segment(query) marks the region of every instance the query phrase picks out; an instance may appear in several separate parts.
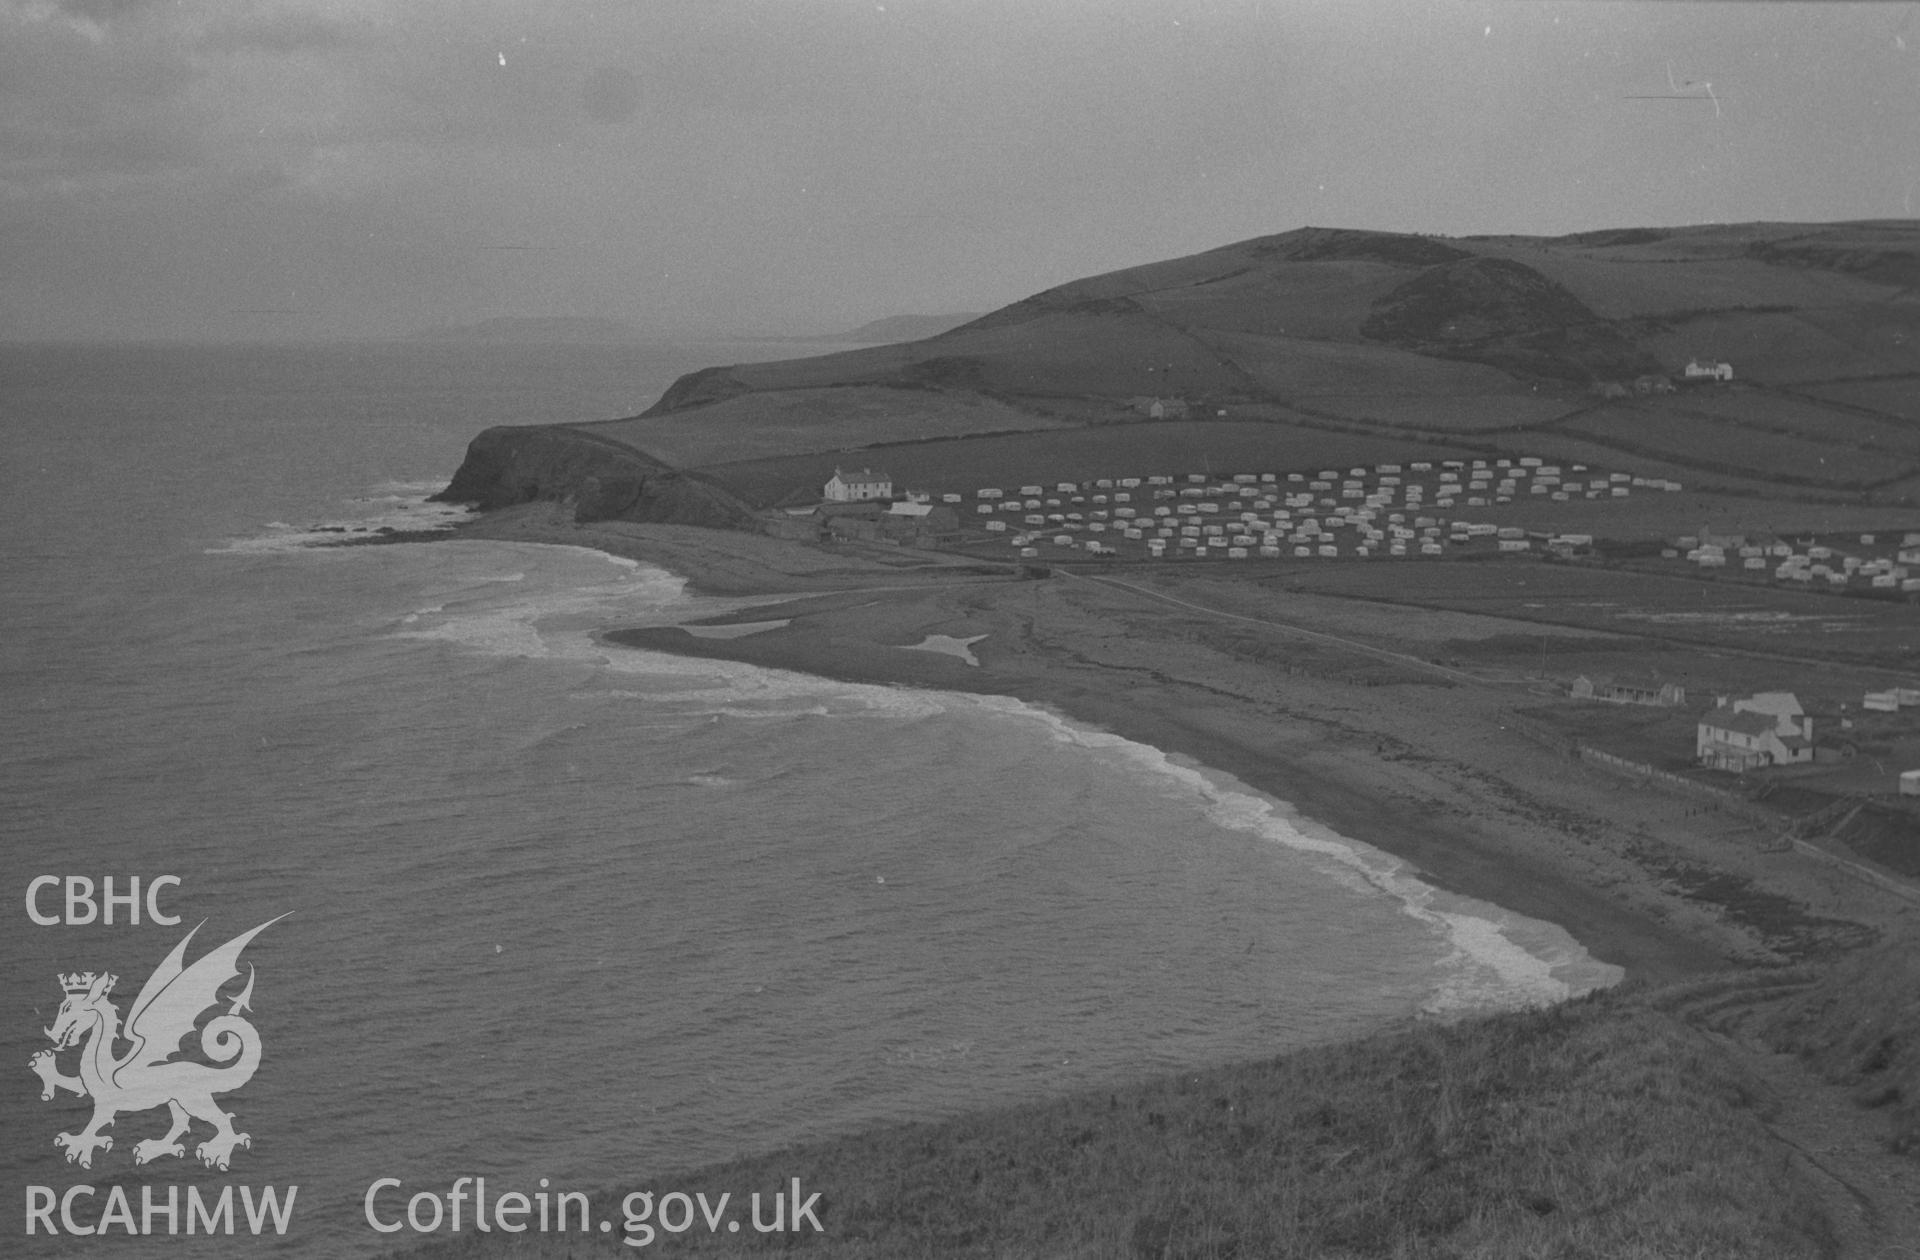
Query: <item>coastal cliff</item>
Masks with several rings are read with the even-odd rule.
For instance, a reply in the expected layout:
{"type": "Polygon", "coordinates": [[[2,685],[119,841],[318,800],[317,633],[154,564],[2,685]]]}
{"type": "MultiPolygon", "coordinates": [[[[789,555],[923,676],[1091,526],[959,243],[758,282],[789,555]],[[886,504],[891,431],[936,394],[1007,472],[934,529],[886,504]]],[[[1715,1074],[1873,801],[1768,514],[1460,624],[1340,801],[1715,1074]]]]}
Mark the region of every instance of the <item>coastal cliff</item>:
{"type": "Polygon", "coordinates": [[[433,497],[438,501],[474,504],[483,512],[542,500],[570,504],[578,522],[617,520],[734,528],[752,519],[752,510],[734,496],[703,478],[672,468],[629,447],[567,425],[493,427],[472,439],[463,461],[447,488],[433,497]]]}

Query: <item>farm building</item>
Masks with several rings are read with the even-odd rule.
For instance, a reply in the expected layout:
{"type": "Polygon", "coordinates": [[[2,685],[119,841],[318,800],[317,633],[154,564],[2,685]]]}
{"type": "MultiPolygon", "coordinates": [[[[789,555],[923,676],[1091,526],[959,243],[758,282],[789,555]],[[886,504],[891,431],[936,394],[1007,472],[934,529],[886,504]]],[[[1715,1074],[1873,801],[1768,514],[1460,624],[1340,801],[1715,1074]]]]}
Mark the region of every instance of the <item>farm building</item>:
{"type": "Polygon", "coordinates": [[[836,467],[833,477],[824,484],[823,495],[826,500],[834,502],[855,502],[891,498],[893,491],[892,480],[887,474],[864,469],[850,474],[836,467]]]}
{"type": "Polygon", "coordinates": [[[1650,678],[1632,678],[1590,677],[1582,675],[1574,679],[1569,691],[1570,697],[1611,702],[1673,707],[1685,704],[1685,689],[1679,685],[1650,678]]]}
{"type": "Polygon", "coordinates": [[[1131,406],[1133,410],[1154,420],[1176,419],[1187,419],[1190,410],[1188,402],[1180,398],[1138,397],[1131,400],[1131,406]]]}
{"type": "Polygon", "coordinates": [[[1710,768],[1741,772],[1770,765],[1813,761],[1812,726],[1795,696],[1785,692],[1768,692],[1726,702],[1701,719],[1697,727],[1696,760],[1710,768]]]}
{"type": "Polygon", "coordinates": [[[1693,360],[1688,363],[1683,371],[1684,378],[1690,381],[1703,380],[1732,381],[1733,377],[1733,369],[1729,363],[1721,362],[1693,360]]]}
{"type": "Polygon", "coordinates": [[[920,504],[894,504],[883,510],[877,502],[823,509],[825,534],[830,538],[897,543],[922,546],[932,545],[954,533],[959,527],[959,516],[950,507],[920,504]]]}
{"type": "Polygon", "coordinates": [[[1920,769],[1904,771],[1899,775],[1899,794],[1905,796],[1920,796],[1920,769]]]}

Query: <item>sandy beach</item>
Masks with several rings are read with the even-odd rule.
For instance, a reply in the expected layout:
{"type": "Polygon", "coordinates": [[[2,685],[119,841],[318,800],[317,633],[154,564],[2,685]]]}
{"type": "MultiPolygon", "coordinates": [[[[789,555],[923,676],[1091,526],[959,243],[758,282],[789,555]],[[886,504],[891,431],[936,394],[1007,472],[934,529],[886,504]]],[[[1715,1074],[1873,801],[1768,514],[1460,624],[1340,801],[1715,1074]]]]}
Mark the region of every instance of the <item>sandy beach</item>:
{"type": "MultiPolygon", "coordinates": [[[[1596,958],[1625,968],[1630,983],[1660,984],[1733,966],[1825,957],[1913,916],[1912,904],[1792,851],[1771,827],[1577,763],[1512,715],[1542,697],[1526,684],[1420,667],[1417,657],[1352,631],[1388,619],[1375,610],[1317,605],[1287,610],[1290,622],[1313,616],[1355,646],[1345,653],[1303,629],[1256,625],[1245,607],[1209,616],[1204,592],[1185,591],[1178,606],[1137,590],[1067,575],[1026,581],[947,558],[895,549],[833,550],[678,526],[575,525],[557,510],[529,509],[489,516],[464,534],[590,546],[668,567],[704,593],[765,596],[768,602],[703,624],[739,632],[608,628],[606,643],[730,660],[851,681],[1011,696],[1227,774],[1321,824],[1410,862],[1430,884],[1563,926],[1596,958]],[[977,665],[953,651],[923,649],[926,643],[965,642],[977,665]]],[[[1445,632],[1499,634],[1511,628],[1497,618],[1456,617],[1445,632]]]]}

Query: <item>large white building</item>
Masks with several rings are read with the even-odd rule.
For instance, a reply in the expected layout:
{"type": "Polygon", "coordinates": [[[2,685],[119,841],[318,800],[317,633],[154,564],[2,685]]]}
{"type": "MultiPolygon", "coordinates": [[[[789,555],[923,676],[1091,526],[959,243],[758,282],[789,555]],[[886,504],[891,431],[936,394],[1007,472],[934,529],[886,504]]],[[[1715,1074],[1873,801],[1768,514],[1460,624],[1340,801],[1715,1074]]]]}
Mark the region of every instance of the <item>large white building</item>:
{"type": "Polygon", "coordinates": [[[834,502],[856,502],[891,498],[893,494],[892,480],[887,474],[864,469],[851,473],[836,468],[833,477],[824,484],[823,493],[826,500],[834,502]]]}
{"type": "Polygon", "coordinates": [[[1712,768],[1740,772],[1768,765],[1813,761],[1812,725],[1793,693],[1765,692],[1724,704],[1702,718],[1697,727],[1696,758],[1700,764],[1712,768]]]}

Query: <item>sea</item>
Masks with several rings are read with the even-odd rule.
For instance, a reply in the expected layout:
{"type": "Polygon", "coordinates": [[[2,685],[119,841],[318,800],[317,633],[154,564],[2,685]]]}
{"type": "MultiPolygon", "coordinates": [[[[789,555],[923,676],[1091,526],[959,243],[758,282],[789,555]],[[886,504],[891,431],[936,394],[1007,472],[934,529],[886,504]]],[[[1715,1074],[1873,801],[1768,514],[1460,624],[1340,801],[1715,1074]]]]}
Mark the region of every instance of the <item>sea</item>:
{"type": "MultiPolygon", "coordinates": [[[[604,629],[675,622],[762,602],[693,594],[682,575],[585,549],[477,540],[338,547],[380,531],[450,525],[464,510],[430,503],[485,426],[631,416],[687,369],[794,355],[792,346],[734,342],[617,346],[413,344],[0,346],[0,1166],[0,1251],[47,1255],[178,1246],[200,1255],[366,1256],[437,1237],[421,1229],[460,1177],[487,1177],[490,1194],[617,1190],[728,1158],[883,1124],[995,1108],[1462,1015],[1553,1002],[1619,979],[1557,927],[1432,889],[1396,860],[1220,773],[1010,699],[863,685],[607,645],[604,629]],[[91,1104],[30,1072],[67,997],[63,975],[116,975],[109,997],[124,1020],[153,984],[192,1009],[250,1020],[260,1052],[253,1078],[217,1099],[248,1138],[221,1171],[194,1158],[211,1127],[195,1122],[183,1158],[133,1159],[169,1122],[157,1097],[119,1114],[85,1168],[55,1141],[86,1126],[91,1104]],[[195,1232],[163,1208],[190,1189],[210,1206],[234,1189],[234,1234],[195,1232]],[[250,1228],[247,1207],[296,1188],[291,1211],[250,1228]],[[191,964],[262,925],[241,949],[191,964]]],[[[56,1056],[71,1075],[86,1046],[56,1056]]]]}

